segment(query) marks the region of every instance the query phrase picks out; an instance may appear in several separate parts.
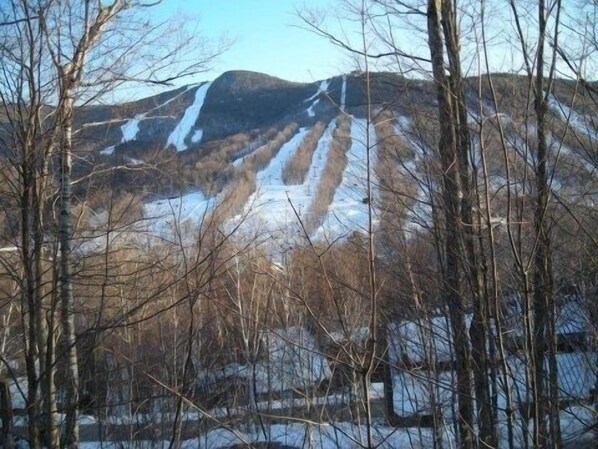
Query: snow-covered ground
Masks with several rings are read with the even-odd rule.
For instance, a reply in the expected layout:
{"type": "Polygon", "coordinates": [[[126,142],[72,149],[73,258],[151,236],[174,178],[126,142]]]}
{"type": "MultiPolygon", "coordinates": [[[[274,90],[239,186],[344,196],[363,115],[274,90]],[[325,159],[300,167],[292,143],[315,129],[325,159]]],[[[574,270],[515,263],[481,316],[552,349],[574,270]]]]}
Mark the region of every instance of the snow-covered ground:
{"type": "MultiPolygon", "coordinates": [[[[372,150],[375,146],[375,132],[370,125],[370,141],[368,145],[366,134],[367,120],[353,118],[351,126],[351,146],[347,152],[347,165],[343,173],[341,184],[336,189],[332,203],[328,206],[328,211],[321,225],[312,236],[316,240],[323,240],[330,241],[345,238],[354,231],[361,232],[367,232],[368,226],[369,210],[367,188],[367,154],[369,145],[372,168],[375,162],[375,154],[372,150]]],[[[375,177],[371,169],[372,186],[376,185],[375,177]]],[[[374,191],[371,196],[376,196],[374,191]]],[[[376,216],[373,221],[377,221],[376,216]]],[[[375,208],[371,209],[375,212],[375,208]]]]}
{"type": "Polygon", "coordinates": [[[311,104],[306,111],[309,117],[315,117],[315,108],[320,101],[319,95],[326,94],[330,84],[330,80],[324,80],[320,82],[317,92],[303,102],[308,102],[314,100],[311,104]]]}
{"type": "Polygon", "coordinates": [[[561,102],[552,94],[548,97],[548,107],[561,118],[564,122],[568,123],[574,130],[576,132],[594,140],[598,139],[598,130],[591,125],[589,121],[574,110],[561,102]]]}
{"type": "Polygon", "coordinates": [[[410,118],[403,115],[398,115],[396,121],[395,130],[395,134],[404,140],[414,154],[413,160],[404,161],[403,166],[401,169],[407,178],[418,184],[413,203],[407,212],[406,227],[406,233],[408,234],[410,230],[418,230],[430,226],[432,222],[432,212],[428,198],[429,196],[428,187],[420,181],[423,177],[420,168],[424,163],[425,151],[423,147],[423,143],[413,138],[413,126],[410,118]]]}
{"type": "Polygon", "coordinates": [[[346,104],[346,95],[347,79],[346,75],[343,75],[342,79],[341,98],[340,108],[342,112],[344,112],[346,104]]]}
{"type": "Polygon", "coordinates": [[[101,156],[102,155],[109,156],[113,154],[115,150],[115,145],[112,145],[100,151],[101,156]]]}
{"type": "MultiPolygon", "coordinates": [[[[167,140],[166,146],[173,145],[178,152],[183,151],[188,148],[185,142],[186,137],[190,134],[199,117],[205,99],[211,83],[208,82],[203,84],[197,88],[193,104],[187,108],[182,118],[173,131],[172,131],[167,140]]],[[[203,136],[203,130],[199,129],[196,129],[191,139],[193,143],[199,143],[203,136]]]]}
{"type": "MultiPolygon", "coordinates": [[[[139,132],[139,126],[141,121],[154,118],[155,117],[148,117],[149,114],[167,105],[176,100],[191,89],[197,85],[189,85],[184,90],[147,111],[136,115],[132,118],[127,120],[120,126],[121,134],[121,139],[118,144],[122,144],[128,142],[136,140],[139,132]]],[[[110,156],[114,154],[117,144],[115,144],[107,147],[100,151],[100,155],[105,156],[110,156]]],[[[91,125],[95,126],[105,124],[116,121],[117,122],[122,122],[122,120],[113,120],[111,121],[94,123],[91,125]]],[[[131,160],[130,163],[136,165],[143,163],[143,161],[137,160],[131,160]]]]}
{"type": "MultiPolygon", "coordinates": [[[[147,119],[150,113],[167,105],[179,98],[182,95],[195,86],[196,85],[190,85],[183,91],[162,103],[143,113],[137,114],[134,118],[130,119],[121,126],[122,137],[120,143],[123,143],[136,140],[139,129],[139,123],[143,120],[147,119]]],[[[112,152],[107,152],[110,148],[114,151],[114,147],[109,147],[102,151],[102,154],[110,155],[112,152]]]]}
{"type": "MultiPolygon", "coordinates": [[[[284,424],[256,425],[250,424],[232,427],[226,425],[201,434],[195,438],[183,440],[181,449],[227,449],[235,445],[262,442],[276,442],[296,449],[345,449],[367,447],[367,426],[346,422],[314,423],[289,423],[284,424]]],[[[400,428],[374,424],[371,429],[375,447],[381,449],[418,449],[435,447],[434,443],[435,435],[433,429],[413,427],[400,428]]],[[[589,407],[578,405],[561,410],[560,415],[563,443],[570,445],[593,441],[591,430],[595,423],[595,411],[589,407]]],[[[170,440],[146,441],[138,439],[134,441],[80,442],[81,449],[165,449],[169,446],[170,440]]],[[[437,440],[446,448],[457,448],[453,423],[443,423],[436,430],[437,440]]],[[[514,448],[526,448],[521,422],[516,422],[514,426],[514,448]]],[[[506,423],[499,424],[499,449],[508,448],[506,423]]],[[[531,421],[528,425],[531,430],[531,421]]]]}
{"type": "Polygon", "coordinates": [[[277,155],[266,168],[257,174],[257,191],[250,196],[242,214],[236,217],[232,221],[234,225],[239,225],[239,234],[247,238],[273,237],[272,244],[279,244],[279,249],[283,250],[285,246],[293,245],[298,241],[302,241],[304,236],[297,217],[303,218],[310,205],[318,182],[324,170],[335,124],[333,120],[328,126],[318,143],[313,155],[311,164],[303,185],[285,185],[282,180],[282,171],[285,164],[292,155],[309,130],[304,128],[282,147],[277,155]]]}
{"type": "Polygon", "coordinates": [[[121,143],[125,143],[131,141],[136,140],[139,129],[139,122],[144,118],[145,114],[137,114],[134,118],[129,120],[123,125],[121,127],[122,136],[121,143]]]}
{"type": "MultiPolygon", "coordinates": [[[[181,449],[228,449],[237,445],[262,442],[276,442],[290,448],[307,449],[352,449],[366,446],[367,438],[366,426],[345,422],[324,424],[306,423],[277,424],[262,426],[249,426],[252,428],[235,429],[228,427],[218,428],[204,434],[197,438],[186,440],[181,444],[181,449]]],[[[409,428],[399,429],[378,425],[374,425],[371,430],[376,448],[384,449],[433,447],[433,436],[430,429],[409,428]]],[[[124,449],[142,448],[149,449],[166,449],[169,445],[170,441],[141,441],[137,440],[128,444],[121,442],[87,443],[80,443],[81,449],[124,449]]],[[[450,441],[448,435],[444,441],[450,441]]]]}
{"type": "Polygon", "coordinates": [[[209,210],[214,205],[214,200],[208,198],[200,191],[189,193],[176,197],[153,201],[145,204],[143,210],[144,217],[147,223],[148,231],[151,235],[158,236],[168,239],[172,238],[173,234],[176,230],[182,231],[186,228],[191,228],[199,226],[209,210]]]}

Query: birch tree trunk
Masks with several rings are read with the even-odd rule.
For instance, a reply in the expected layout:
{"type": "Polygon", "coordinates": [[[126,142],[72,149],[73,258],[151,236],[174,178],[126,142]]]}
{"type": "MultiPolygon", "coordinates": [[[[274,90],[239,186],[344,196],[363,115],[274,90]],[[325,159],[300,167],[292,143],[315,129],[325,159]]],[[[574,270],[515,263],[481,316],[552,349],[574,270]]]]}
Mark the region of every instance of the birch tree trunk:
{"type": "Polygon", "coordinates": [[[73,290],[72,250],[71,246],[72,236],[72,213],[71,209],[72,193],[71,179],[72,161],[72,132],[73,110],[75,91],[70,85],[72,80],[66,79],[74,75],[68,69],[62,73],[64,90],[64,98],[61,117],[63,132],[62,145],[60,151],[60,206],[59,229],[60,267],[60,285],[61,317],[66,353],[66,362],[65,401],[64,405],[66,418],[64,428],[63,445],[70,449],[78,448],[79,434],[78,424],[79,380],[73,290]]]}

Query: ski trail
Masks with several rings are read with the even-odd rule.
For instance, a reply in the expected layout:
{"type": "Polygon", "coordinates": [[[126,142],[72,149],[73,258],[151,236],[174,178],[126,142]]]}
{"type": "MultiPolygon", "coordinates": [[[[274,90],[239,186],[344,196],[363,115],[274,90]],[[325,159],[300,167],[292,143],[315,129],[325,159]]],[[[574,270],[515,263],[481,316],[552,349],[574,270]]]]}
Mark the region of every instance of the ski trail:
{"type": "Polygon", "coordinates": [[[311,203],[313,194],[325,168],[328,153],[336,120],[332,120],[319,141],[313,154],[309,170],[303,184],[297,185],[285,185],[282,180],[282,171],[286,162],[294,153],[310,130],[304,128],[280,150],[276,158],[272,160],[268,167],[257,174],[257,191],[250,196],[241,214],[230,221],[231,228],[239,223],[238,234],[246,238],[257,239],[262,243],[269,246],[271,254],[275,255],[279,250],[282,254],[285,249],[303,241],[304,235],[301,225],[297,217],[303,218],[311,203]],[[240,219],[246,220],[239,224],[240,219]]]}
{"type": "MultiPolygon", "coordinates": [[[[369,219],[369,201],[367,191],[367,179],[368,175],[367,162],[368,145],[366,132],[367,120],[353,118],[351,125],[351,146],[347,153],[347,165],[343,173],[341,184],[337,188],[322,224],[313,235],[314,240],[333,240],[347,237],[352,231],[367,232],[369,219]]],[[[370,125],[370,148],[374,148],[373,141],[376,132],[370,125]]],[[[375,165],[375,155],[370,153],[371,166],[375,165]]],[[[370,169],[372,189],[375,183],[374,174],[370,169]]],[[[372,197],[376,196],[373,191],[372,197]]]]}
{"type": "Polygon", "coordinates": [[[100,151],[101,156],[102,155],[109,156],[113,154],[115,150],[115,145],[112,145],[100,151]]]}
{"type": "Polygon", "coordinates": [[[301,128],[289,141],[285,143],[276,155],[270,162],[267,167],[257,173],[256,177],[256,181],[258,188],[265,187],[265,188],[283,185],[282,178],[282,173],[284,166],[289,158],[290,158],[303,140],[309,130],[308,128],[301,128]]]}
{"type": "Polygon", "coordinates": [[[320,84],[317,91],[310,97],[304,100],[305,104],[306,103],[314,99],[323,93],[327,93],[326,92],[330,84],[330,80],[322,80],[320,84]]]}
{"type": "Polygon", "coordinates": [[[194,222],[201,222],[209,208],[214,204],[214,200],[207,199],[202,192],[196,191],[172,198],[158,200],[146,203],[143,207],[143,214],[148,223],[148,230],[151,235],[167,238],[174,236],[174,232],[175,227],[187,224],[193,225],[194,222]]]}
{"type": "Polygon", "coordinates": [[[346,104],[346,84],[347,80],[346,75],[343,75],[342,80],[341,99],[340,108],[342,112],[344,112],[346,104]]]}
{"type": "Polygon", "coordinates": [[[320,101],[320,99],[316,99],[312,104],[306,111],[309,117],[314,117],[315,115],[315,108],[320,101]]]}
{"type": "Polygon", "coordinates": [[[548,107],[559,116],[564,122],[569,124],[574,130],[594,140],[598,138],[598,131],[584,118],[574,110],[560,102],[555,96],[551,94],[548,99],[548,107]]]}
{"type": "MultiPolygon", "coordinates": [[[[195,99],[192,105],[188,107],[180,121],[169,136],[167,141],[166,146],[173,145],[178,152],[186,150],[188,148],[185,143],[185,139],[192,130],[199,116],[209,88],[211,85],[210,81],[197,88],[195,99]]],[[[192,139],[193,143],[198,143],[203,136],[203,131],[199,128],[195,133],[192,139]]]]}
{"type": "Polygon", "coordinates": [[[123,125],[121,127],[122,138],[120,143],[124,143],[136,140],[139,129],[139,125],[140,121],[146,119],[148,114],[152,112],[165,106],[174,101],[193,87],[195,85],[190,85],[185,90],[162,103],[156,106],[148,111],[144,113],[138,114],[132,119],[130,119],[123,125]]]}
{"type": "Polygon", "coordinates": [[[330,80],[323,80],[320,84],[316,93],[303,102],[308,102],[314,100],[310,106],[308,107],[306,111],[309,117],[315,117],[315,107],[319,104],[320,100],[319,95],[327,93],[330,84],[330,80]]]}

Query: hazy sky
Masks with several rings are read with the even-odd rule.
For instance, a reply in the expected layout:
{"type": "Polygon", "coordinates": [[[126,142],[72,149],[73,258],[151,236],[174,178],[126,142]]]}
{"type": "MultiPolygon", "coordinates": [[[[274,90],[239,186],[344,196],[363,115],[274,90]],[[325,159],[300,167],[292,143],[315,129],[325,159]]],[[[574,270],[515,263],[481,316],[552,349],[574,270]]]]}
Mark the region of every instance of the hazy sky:
{"type": "MultiPolygon", "coordinates": [[[[294,11],[300,3],[294,0],[164,0],[163,4],[152,10],[156,19],[164,19],[169,16],[198,20],[199,27],[207,37],[217,39],[224,34],[234,41],[233,46],[214,63],[214,70],[202,76],[206,79],[212,79],[227,70],[238,69],[258,71],[293,81],[313,81],[323,79],[352,69],[346,55],[327,41],[297,26],[301,23],[294,11]]],[[[314,0],[310,2],[324,8],[329,8],[335,0],[314,0]]]]}

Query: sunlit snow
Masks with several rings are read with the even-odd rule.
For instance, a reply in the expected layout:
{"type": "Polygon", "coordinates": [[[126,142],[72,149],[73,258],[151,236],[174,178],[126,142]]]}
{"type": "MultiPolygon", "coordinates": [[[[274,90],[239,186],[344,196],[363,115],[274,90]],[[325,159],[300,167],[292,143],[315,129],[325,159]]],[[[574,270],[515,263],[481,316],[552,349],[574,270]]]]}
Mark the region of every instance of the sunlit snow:
{"type": "MultiPolygon", "coordinates": [[[[375,213],[375,207],[370,208],[369,203],[373,198],[368,198],[367,185],[368,170],[367,166],[368,148],[372,150],[375,144],[374,140],[375,132],[370,125],[369,143],[367,131],[367,120],[353,118],[351,128],[351,146],[347,153],[347,165],[343,174],[341,183],[336,189],[332,203],[328,206],[328,212],[324,219],[322,224],[313,236],[316,240],[333,240],[349,236],[354,231],[367,232],[368,226],[370,209],[375,213]]],[[[374,161],[374,152],[370,151],[372,166],[374,161]]],[[[374,223],[377,218],[373,217],[374,223]]]]}
{"type": "Polygon", "coordinates": [[[257,176],[258,191],[252,194],[244,208],[244,212],[234,219],[234,223],[244,220],[239,227],[239,233],[245,235],[273,237],[270,242],[274,242],[282,247],[286,245],[292,245],[304,237],[298,218],[304,219],[307,211],[310,206],[319,180],[325,168],[328,152],[336,122],[332,121],[328,126],[318,143],[314,152],[309,170],[303,183],[299,185],[285,185],[282,180],[282,170],[285,164],[294,152],[307,133],[307,129],[303,129],[281,148],[278,154],[265,169],[259,172],[257,176]]]}
{"type": "Polygon", "coordinates": [[[598,139],[598,130],[593,127],[588,121],[573,109],[560,102],[553,94],[548,97],[548,107],[554,112],[565,122],[569,124],[575,131],[588,137],[591,139],[598,139]]]}
{"type": "Polygon", "coordinates": [[[346,75],[343,75],[342,80],[341,99],[340,109],[344,112],[346,104],[346,95],[347,79],[346,75]]]}
{"type": "Polygon", "coordinates": [[[323,80],[320,84],[316,93],[303,102],[308,102],[315,99],[306,111],[309,117],[315,117],[315,107],[319,104],[320,100],[319,95],[326,94],[330,84],[330,80],[323,80]]]}
{"type": "Polygon", "coordinates": [[[144,118],[145,114],[138,114],[132,119],[128,120],[125,124],[121,126],[122,137],[121,142],[122,143],[135,140],[139,131],[139,124],[140,120],[144,118]]]}
{"type": "MultiPolygon", "coordinates": [[[[192,130],[199,116],[205,100],[208,90],[212,83],[207,82],[196,89],[195,99],[192,105],[188,107],[180,121],[169,136],[167,141],[166,146],[173,145],[178,152],[183,151],[188,148],[184,141],[192,130]]],[[[203,131],[197,130],[192,138],[193,143],[198,143],[201,139],[203,135],[203,131]]]]}

